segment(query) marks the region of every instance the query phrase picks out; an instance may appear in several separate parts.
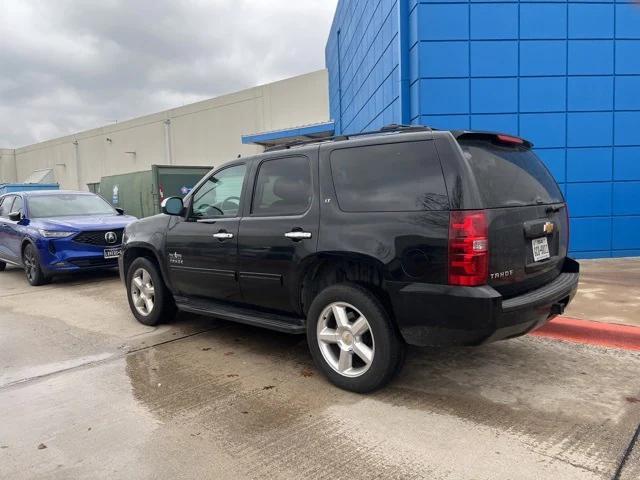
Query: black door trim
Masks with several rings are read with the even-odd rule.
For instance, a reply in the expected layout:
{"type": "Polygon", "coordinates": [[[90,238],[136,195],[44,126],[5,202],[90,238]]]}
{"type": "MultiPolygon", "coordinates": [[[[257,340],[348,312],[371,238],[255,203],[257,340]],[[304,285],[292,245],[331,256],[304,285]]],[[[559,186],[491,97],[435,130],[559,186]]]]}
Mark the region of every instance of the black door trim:
{"type": "Polygon", "coordinates": [[[221,276],[223,277],[236,279],[236,272],[231,270],[211,269],[195,267],[179,266],[173,265],[169,265],[170,270],[189,272],[201,273],[209,275],[221,276]]]}

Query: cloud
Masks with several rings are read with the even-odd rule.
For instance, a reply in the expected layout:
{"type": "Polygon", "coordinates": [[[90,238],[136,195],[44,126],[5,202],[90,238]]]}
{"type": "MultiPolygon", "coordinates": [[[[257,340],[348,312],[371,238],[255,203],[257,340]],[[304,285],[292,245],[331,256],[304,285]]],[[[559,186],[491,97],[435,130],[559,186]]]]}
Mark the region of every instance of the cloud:
{"type": "Polygon", "coordinates": [[[77,0],[2,0],[0,7],[0,69],[0,147],[16,147],[204,99],[319,69],[324,67],[324,48],[337,0],[136,0],[102,0],[96,3],[77,0]]]}

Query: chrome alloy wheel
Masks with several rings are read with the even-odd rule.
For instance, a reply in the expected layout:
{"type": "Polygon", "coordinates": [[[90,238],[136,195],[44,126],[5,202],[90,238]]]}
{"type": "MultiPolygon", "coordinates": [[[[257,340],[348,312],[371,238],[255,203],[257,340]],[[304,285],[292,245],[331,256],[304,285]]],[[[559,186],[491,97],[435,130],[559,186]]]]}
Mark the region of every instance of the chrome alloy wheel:
{"type": "Polygon", "coordinates": [[[151,276],[148,271],[143,268],[138,268],[133,275],[131,280],[130,293],[132,297],[134,306],[140,315],[147,316],[153,311],[155,296],[153,281],[151,276]]]}
{"type": "Polygon", "coordinates": [[[337,372],[341,375],[352,378],[361,376],[371,367],[375,352],[375,343],[371,328],[365,316],[352,305],[342,302],[336,302],[327,306],[321,313],[317,326],[317,341],[324,360],[337,372]]]}

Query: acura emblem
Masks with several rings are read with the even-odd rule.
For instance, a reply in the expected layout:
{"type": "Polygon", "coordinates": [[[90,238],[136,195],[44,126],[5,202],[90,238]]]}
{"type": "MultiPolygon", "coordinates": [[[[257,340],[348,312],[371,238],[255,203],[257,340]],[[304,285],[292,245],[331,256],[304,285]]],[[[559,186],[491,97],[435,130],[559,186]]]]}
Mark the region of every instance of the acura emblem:
{"type": "Polygon", "coordinates": [[[117,236],[115,232],[110,231],[105,234],[105,239],[108,244],[113,244],[117,242],[117,236]]]}
{"type": "Polygon", "coordinates": [[[543,230],[545,234],[549,234],[553,233],[554,229],[554,224],[550,222],[546,222],[544,225],[544,226],[543,230]]]}

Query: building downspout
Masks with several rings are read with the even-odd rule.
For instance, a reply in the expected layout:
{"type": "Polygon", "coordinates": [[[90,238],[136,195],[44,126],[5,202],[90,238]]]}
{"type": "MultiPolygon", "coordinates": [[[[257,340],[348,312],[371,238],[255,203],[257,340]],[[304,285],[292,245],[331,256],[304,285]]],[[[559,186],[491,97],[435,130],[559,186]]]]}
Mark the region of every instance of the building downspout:
{"type": "Polygon", "coordinates": [[[81,185],[81,169],[79,151],[79,142],[76,140],[73,141],[74,151],[74,159],[76,166],[76,178],[77,188],[80,190],[88,189],[88,185],[81,185]]]}
{"type": "Polygon", "coordinates": [[[171,121],[172,120],[168,119],[163,122],[164,124],[164,128],[165,150],[165,160],[167,165],[173,165],[172,155],[171,134],[171,121]]]}

